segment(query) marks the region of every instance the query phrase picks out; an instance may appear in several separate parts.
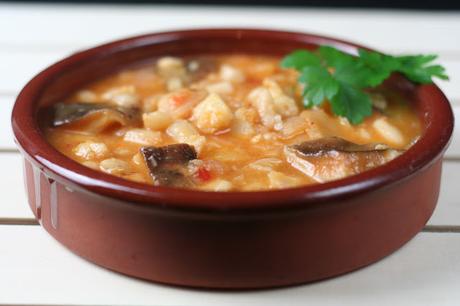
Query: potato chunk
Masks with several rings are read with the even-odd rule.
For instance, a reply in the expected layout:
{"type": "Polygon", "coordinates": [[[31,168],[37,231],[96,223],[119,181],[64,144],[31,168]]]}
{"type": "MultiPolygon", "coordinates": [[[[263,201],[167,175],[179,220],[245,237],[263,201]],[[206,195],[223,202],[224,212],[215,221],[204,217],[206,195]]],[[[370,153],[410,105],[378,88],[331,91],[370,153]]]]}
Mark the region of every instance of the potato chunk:
{"type": "Polygon", "coordinates": [[[263,125],[269,128],[277,130],[281,130],[283,126],[282,122],[281,117],[275,110],[273,99],[270,93],[266,88],[262,87],[258,87],[252,90],[248,96],[248,99],[257,111],[261,120],[263,125]]]}
{"type": "Polygon", "coordinates": [[[156,112],[144,113],[142,117],[143,119],[144,127],[145,127],[151,130],[157,131],[166,129],[171,123],[172,123],[173,119],[169,114],[162,112],[158,111],[154,111],[156,112]]]}
{"type": "Polygon", "coordinates": [[[298,114],[299,110],[296,101],[291,97],[285,94],[279,84],[273,80],[269,78],[264,80],[263,84],[269,91],[272,97],[275,110],[277,113],[284,117],[293,116],[298,114]]]}
{"type": "Polygon", "coordinates": [[[193,112],[192,119],[200,131],[207,134],[212,134],[220,130],[230,127],[233,117],[232,111],[217,93],[212,93],[199,104],[194,108],[193,112]]]}
{"type": "Polygon", "coordinates": [[[168,135],[172,137],[175,140],[181,143],[185,143],[194,146],[195,150],[199,153],[206,141],[206,138],[203,136],[201,136],[194,126],[189,122],[185,120],[178,120],[168,127],[166,131],[168,135]]]}

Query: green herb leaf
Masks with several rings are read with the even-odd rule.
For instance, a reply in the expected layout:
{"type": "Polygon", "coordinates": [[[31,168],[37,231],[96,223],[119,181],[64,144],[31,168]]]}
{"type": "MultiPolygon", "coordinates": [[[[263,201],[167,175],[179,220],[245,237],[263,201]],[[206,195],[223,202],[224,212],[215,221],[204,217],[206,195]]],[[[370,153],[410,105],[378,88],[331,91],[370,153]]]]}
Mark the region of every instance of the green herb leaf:
{"type": "Polygon", "coordinates": [[[333,112],[337,115],[347,118],[352,124],[357,124],[362,122],[364,118],[372,114],[372,103],[369,95],[358,89],[345,83],[341,83],[340,89],[336,95],[330,100],[333,112]]]}
{"type": "Polygon", "coordinates": [[[359,49],[359,57],[362,64],[366,66],[371,72],[367,81],[367,87],[374,87],[380,85],[383,81],[389,77],[392,72],[397,70],[400,66],[400,64],[394,57],[386,55],[376,52],[367,51],[363,49],[359,49]]]}
{"type": "Polygon", "coordinates": [[[315,105],[320,105],[326,99],[332,99],[337,93],[339,89],[339,84],[332,76],[325,67],[319,65],[304,68],[299,79],[300,82],[307,84],[304,93],[304,105],[307,107],[311,107],[315,105]]]}
{"type": "Polygon", "coordinates": [[[418,83],[432,83],[432,79],[436,77],[445,80],[449,79],[442,66],[430,64],[438,57],[434,55],[393,56],[360,49],[357,57],[351,55],[329,46],[320,46],[316,51],[298,50],[286,56],[281,63],[282,68],[294,68],[300,72],[299,82],[305,85],[303,95],[305,107],[319,106],[327,99],[330,103],[334,114],[347,118],[353,124],[361,123],[365,117],[372,115],[372,101],[365,89],[378,86],[394,72],[399,71],[411,80],[418,83]]]}
{"type": "Polygon", "coordinates": [[[300,70],[308,66],[319,66],[321,63],[319,58],[314,54],[305,50],[296,50],[288,55],[282,59],[281,63],[281,67],[286,68],[296,68],[294,69],[300,70]]]}
{"type": "Polygon", "coordinates": [[[422,83],[433,83],[432,78],[437,77],[444,80],[448,80],[448,76],[445,74],[445,70],[442,66],[438,65],[428,65],[438,57],[435,55],[417,55],[413,56],[402,56],[396,57],[400,65],[397,70],[402,73],[411,80],[415,82],[422,83]]]}
{"type": "Polygon", "coordinates": [[[316,51],[319,56],[329,67],[338,68],[342,66],[351,64],[355,62],[356,58],[351,55],[338,50],[330,46],[320,46],[316,51]]]}

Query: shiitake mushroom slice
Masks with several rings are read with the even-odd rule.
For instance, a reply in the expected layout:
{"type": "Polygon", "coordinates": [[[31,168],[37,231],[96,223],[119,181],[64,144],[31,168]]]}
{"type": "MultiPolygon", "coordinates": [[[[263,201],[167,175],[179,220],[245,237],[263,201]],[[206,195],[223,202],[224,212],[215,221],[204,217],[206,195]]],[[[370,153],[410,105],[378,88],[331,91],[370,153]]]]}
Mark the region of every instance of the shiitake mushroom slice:
{"type": "Polygon", "coordinates": [[[182,144],[175,144],[159,147],[144,147],[140,150],[148,167],[150,174],[154,181],[154,185],[161,186],[186,187],[192,187],[194,184],[188,173],[188,169],[187,168],[188,162],[197,158],[197,153],[193,146],[181,143],[182,144]]]}
{"type": "Polygon", "coordinates": [[[284,152],[288,162],[295,168],[311,178],[317,182],[325,182],[342,178],[368,170],[383,164],[398,156],[403,151],[393,149],[384,144],[357,144],[338,137],[328,137],[315,140],[308,141],[285,147],[284,152]]]}

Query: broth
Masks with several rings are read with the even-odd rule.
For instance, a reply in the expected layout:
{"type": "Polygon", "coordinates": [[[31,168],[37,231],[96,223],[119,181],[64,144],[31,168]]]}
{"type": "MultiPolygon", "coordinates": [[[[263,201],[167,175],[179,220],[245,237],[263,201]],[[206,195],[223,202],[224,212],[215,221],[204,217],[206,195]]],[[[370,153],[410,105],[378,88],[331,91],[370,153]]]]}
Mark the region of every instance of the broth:
{"type": "Polygon", "coordinates": [[[164,57],[142,66],[121,71],[87,86],[53,108],[54,120],[45,131],[48,141],[58,150],[72,159],[90,168],[142,183],[214,191],[250,191],[296,187],[335,180],[367,170],[385,163],[399,155],[416,141],[421,132],[420,121],[409,103],[378,91],[372,93],[374,113],[361,124],[352,125],[344,118],[333,115],[328,106],[305,109],[302,104],[302,87],[297,81],[297,71],[279,68],[280,58],[240,54],[181,58],[164,57]]]}

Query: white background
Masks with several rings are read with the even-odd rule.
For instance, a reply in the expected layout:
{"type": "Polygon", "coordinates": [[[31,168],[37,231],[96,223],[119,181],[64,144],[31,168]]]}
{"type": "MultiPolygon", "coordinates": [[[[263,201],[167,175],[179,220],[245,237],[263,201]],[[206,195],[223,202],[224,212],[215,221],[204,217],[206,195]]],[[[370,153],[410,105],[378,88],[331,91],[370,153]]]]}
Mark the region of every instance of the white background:
{"type": "Polygon", "coordinates": [[[21,88],[32,76],[53,62],[80,49],[118,38],[150,32],[184,28],[211,27],[222,26],[271,28],[318,33],[350,40],[391,53],[438,53],[452,81],[439,83],[453,104],[456,117],[460,119],[460,13],[369,10],[341,10],[217,7],[198,7],[78,5],[37,5],[0,3],[0,187],[1,192],[0,211],[0,304],[147,305],[373,305],[460,305],[460,202],[459,198],[460,166],[460,129],[456,128],[453,142],[445,158],[441,194],[437,209],[426,229],[400,250],[376,264],[344,276],[308,285],[283,289],[247,292],[211,292],[183,289],[157,285],[125,277],[100,268],[73,255],[48,236],[44,230],[35,224],[27,205],[23,188],[21,158],[14,145],[10,128],[10,112],[16,96],[21,88]]]}

